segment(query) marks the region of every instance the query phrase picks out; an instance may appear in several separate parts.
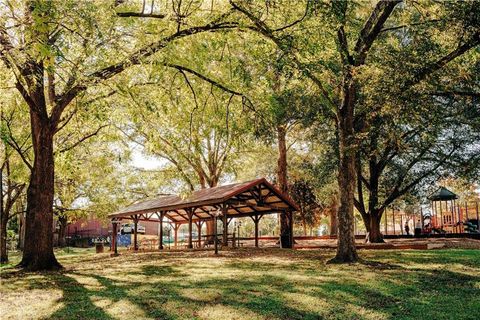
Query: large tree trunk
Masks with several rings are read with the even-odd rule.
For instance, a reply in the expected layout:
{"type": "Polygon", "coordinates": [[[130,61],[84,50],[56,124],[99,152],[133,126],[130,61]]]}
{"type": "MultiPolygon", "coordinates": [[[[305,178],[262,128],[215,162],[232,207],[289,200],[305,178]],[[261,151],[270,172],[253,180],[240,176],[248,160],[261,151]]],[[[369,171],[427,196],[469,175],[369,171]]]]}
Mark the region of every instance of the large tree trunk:
{"type": "MultiPolygon", "coordinates": [[[[216,234],[215,225],[215,223],[213,219],[211,220],[206,221],[206,233],[207,235],[211,235],[216,234]]],[[[214,237],[208,237],[208,238],[204,240],[208,243],[213,243],[214,239],[214,237]]],[[[218,183],[218,182],[219,181],[215,180],[210,187],[216,187],[218,183]]],[[[203,187],[202,188],[203,190],[203,187]]]]}
{"type": "Polygon", "coordinates": [[[372,213],[367,217],[369,217],[369,221],[365,224],[369,226],[369,233],[368,242],[373,243],[382,243],[384,242],[383,235],[380,230],[381,218],[381,213],[380,213],[374,212],[376,213],[372,213]]]}
{"type": "MultiPolygon", "coordinates": [[[[285,126],[277,126],[277,131],[278,151],[277,174],[278,186],[281,192],[288,195],[287,160],[286,133],[285,126]]],[[[292,223],[291,219],[292,213],[284,212],[280,214],[280,244],[282,248],[293,248],[292,223]]]]}
{"type": "Polygon", "coordinates": [[[337,119],[339,146],[339,166],[338,179],[340,203],[337,214],[338,228],[338,234],[337,249],[336,256],[330,261],[335,263],[354,262],[358,260],[358,256],[356,251],[354,231],[354,197],[356,177],[355,164],[355,147],[354,124],[355,85],[352,76],[351,71],[348,66],[344,76],[343,93],[343,100],[337,114],[337,119]]]}
{"type": "Polygon", "coordinates": [[[17,208],[19,223],[19,235],[18,248],[22,251],[24,247],[25,231],[25,218],[24,207],[21,201],[20,201],[18,202],[17,203],[17,208]]]}
{"type": "Polygon", "coordinates": [[[58,246],[61,247],[61,248],[66,246],[66,233],[67,225],[68,221],[66,217],[62,216],[59,216],[58,219],[59,223],[58,240],[58,246]]]}
{"type": "Polygon", "coordinates": [[[337,196],[334,196],[330,208],[328,208],[329,220],[330,220],[329,231],[329,235],[334,236],[338,235],[337,234],[338,228],[337,217],[338,205],[338,201],[337,196]]]}
{"type": "Polygon", "coordinates": [[[2,214],[0,223],[0,263],[6,263],[8,262],[7,241],[7,223],[8,221],[6,217],[6,214],[2,214]]]}
{"type": "Polygon", "coordinates": [[[25,239],[23,257],[19,265],[24,268],[31,270],[46,270],[57,269],[61,267],[54,256],[53,247],[53,210],[52,208],[54,196],[54,171],[53,140],[54,128],[48,119],[43,119],[36,111],[30,111],[31,127],[34,156],[34,161],[31,174],[29,186],[27,191],[26,232],[27,236],[25,239]]]}
{"type": "Polygon", "coordinates": [[[7,227],[7,214],[4,210],[3,199],[3,167],[1,167],[0,170],[0,263],[4,263],[8,262],[8,256],[6,244],[7,238],[7,233],[6,235],[7,227]]]}

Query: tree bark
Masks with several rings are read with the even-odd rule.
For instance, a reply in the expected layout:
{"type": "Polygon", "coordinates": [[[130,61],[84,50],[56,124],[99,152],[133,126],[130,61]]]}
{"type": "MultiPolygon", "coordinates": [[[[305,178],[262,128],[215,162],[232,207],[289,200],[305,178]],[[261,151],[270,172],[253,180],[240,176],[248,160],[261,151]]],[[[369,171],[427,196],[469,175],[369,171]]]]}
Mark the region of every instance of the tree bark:
{"type": "Polygon", "coordinates": [[[54,168],[53,145],[53,137],[55,128],[51,124],[48,118],[43,118],[38,112],[30,110],[31,124],[31,128],[34,156],[34,161],[27,193],[26,232],[27,236],[25,240],[22,260],[19,265],[24,268],[30,270],[49,270],[61,268],[61,266],[55,258],[53,250],[53,210],[52,206],[54,197],[54,168]]]}
{"type": "Polygon", "coordinates": [[[373,243],[382,243],[384,242],[383,235],[380,230],[381,220],[381,213],[376,212],[378,213],[369,214],[369,221],[365,221],[365,225],[369,225],[369,233],[368,242],[373,243]]]}
{"type": "MultiPolygon", "coordinates": [[[[216,233],[215,226],[215,222],[213,219],[211,220],[206,221],[206,234],[208,235],[212,235],[216,233]]],[[[214,239],[213,235],[212,237],[205,238],[206,243],[213,243],[214,239]]],[[[218,183],[218,182],[216,179],[210,187],[216,187],[218,183]]]]}
{"type": "MultiPolygon", "coordinates": [[[[278,158],[277,165],[277,173],[278,187],[282,193],[288,195],[287,160],[286,133],[285,127],[281,125],[277,127],[278,158]]],[[[280,215],[280,244],[282,248],[292,248],[293,242],[291,231],[291,220],[287,212],[281,212],[280,215]]]]}
{"type": "Polygon", "coordinates": [[[8,221],[4,215],[2,215],[0,220],[0,264],[3,264],[8,262],[7,241],[7,221],[8,221]]]}
{"type": "Polygon", "coordinates": [[[58,246],[61,247],[65,247],[66,245],[66,231],[68,222],[67,218],[63,216],[59,216],[58,219],[59,223],[58,242],[58,246]]]}
{"type": "Polygon", "coordinates": [[[331,207],[329,209],[328,207],[329,221],[330,219],[329,233],[332,237],[337,235],[338,227],[337,219],[338,203],[338,199],[336,195],[332,197],[331,207]]]}
{"type": "Polygon", "coordinates": [[[0,167],[0,264],[7,263],[8,261],[8,255],[6,243],[7,239],[7,220],[6,218],[8,213],[4,213],[3,196],[3,167],[4,166],[0,167]]]}
{"type": "Polygon", "coordinates": [[[339,195],[340,201],[337,214],[338,228],[338,234],[337,249],[336,256],[330,261],[335,263],[356,262],[358,259],[355,243],[354,228],[354,197],[356,177],[355,164],[355,147],[354,124],[354,111],[356,90],[352,74],[351,66],[346,66],[344,71],[343,90],[343,99],[337,114],[337,119],[339,146],[339,169],[338,175],[339,195]]]}
{"type": "Polygon", "coordinates": [[[17,203],[17,211],[19,215],[19,238],[18,247],[21,251],[22,250],[24,249],[25,229],[25,212],[24,214],[25,209],[22,203],[17,203]]]}

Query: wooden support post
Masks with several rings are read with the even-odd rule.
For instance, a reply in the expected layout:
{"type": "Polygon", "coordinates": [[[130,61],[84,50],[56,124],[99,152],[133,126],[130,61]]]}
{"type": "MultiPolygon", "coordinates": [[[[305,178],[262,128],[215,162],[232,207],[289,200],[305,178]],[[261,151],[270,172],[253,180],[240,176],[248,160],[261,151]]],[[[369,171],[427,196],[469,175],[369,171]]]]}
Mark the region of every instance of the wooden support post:
{"type": "Polygon", "coordinates": [[[404,235],[404,231],[403,220],[403,216],[400,212],[400,223],[401,235],[404,235]]]}
{"type": "Polygon", "coordinates": [[[393,224],[393,232],[394,236],[396,234],[395,227],[395,210],[393,206],[392,208],[392,212],[393,218],[392,216],[393,224]]]}
{"type": "Polygon", "coordinates": [[[188,232],[189,236],[188,243],[188,248],[191,249],[193,248],[192,235],[192,225],[193,215],[193,211],[194,210],[191,209],[187,210],[188,220],[188,232]]]}
{"type": "Polygon", "coordinates": [[[136,215],[134,218],[134,251],[138,251],[138,241],[137,234],[138,220],[136,215]]]}
{"type": "Polygon", "coordinates": [[[469,219],[468,214],[468,204],[466,200],[465,205],[465,209],[466,221],[470,220],[469,219]]]}
{"type": "Polygon", "coordinates": [[[201,232],[203,221],[199,220],[196,224],[197,226],[198,242],[198,248],[201,248],[201,232]]]}
{"type": "Polygon", "coordinates": [[[111,246],[111,250],[115,256],[118,255],[117,246],[117,227],[118,221],[112,221],[112,233],[111,246]]]}
{"type": "Polygon", "coordinates": [[[458,202],[457,207],[458,217],[458,221],[460,224],[458,226],[460,230],[460,233],[464,233],[465,232],[464,219],[463,221],[462,209],[460,203],[461,202],[458,202]]]}
{"type": "Polygon", "coordinates": [[[422,232],[424,227],[424,222],[423,209],[424,208],[420,207],[420,219],[422,228],[422,232]]]}
{"type": "Polygon", "coordinates": [[[385,210],[384,219],[385,225],[385,229],[384,234],[386,235],[388,231],[387,225],[388,221],[388,210],[385,210]]]}
{"type": "Polygon", "coordinates": [[[477,225],[479,233],[480,231],[480,225],[479,214],[480,216],[479,212],[479,208],[478,201],[476,201],[476,211],[477,225]]]}
{"type": "Polygon", "coordinates": [[[164,212],[160,212],[159,214],[158,212],[159,220],[159,229],[160,227],[159,234],[159,244],[158,249],[160,250],[164,249],[163,244],[163,224],[164,212]]]}
{"type": "Polygon", "coordinates": [[[293,211],[288,211],[290,223],[290,234],[291,248],[294,248],[295,241],[294,240],[294,234],[293,230],[294,224],[294,216],[293,211]]]}
{"type": "Polygon", "coordinates": [[[178,239],[178,233],[179,225],[180,224],[176,223],[174,225],[174,244],[175,248],[177,247],[178,239]]]}
{"type": "Polygon", "coordinates": [[[214,217],[214,243],[215,253],[217,256],[218,252],[218,238],[217,233],[218,235],[217,227],[217,223],[218,217],[216,214],[214,217]]]}
{"type": "Polygon", "coordinates": [[[258,224],[260,221],[260,220],[257,213],[255,214],[255,218],[253,218],[253,223],[255,223],[255,248],[258,248],[258,224]]]}
{"type": "Polygon", "coordinates": [[[223,230],[223,246],[227,247],[228,245],[228,233],[227,214],[227,206],[226,204],[222,204],[222,212],[223,230]]]}
{"type": "Polygon", "coordinates": [[[431,211],[430,222],[432,229],[434,226],[434,222],[433,224],[435,212],[434,207],[434,203],[432,200],[431,205],[431,211]]]}

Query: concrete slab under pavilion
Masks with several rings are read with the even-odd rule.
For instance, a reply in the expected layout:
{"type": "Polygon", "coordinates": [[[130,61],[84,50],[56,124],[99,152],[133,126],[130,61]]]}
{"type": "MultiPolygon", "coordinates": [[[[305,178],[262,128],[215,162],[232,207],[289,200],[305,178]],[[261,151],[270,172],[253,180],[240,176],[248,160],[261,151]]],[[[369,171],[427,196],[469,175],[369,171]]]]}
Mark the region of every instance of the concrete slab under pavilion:
{"type": "Polygon", "coordinates": [[[298,206],[289,196],[284,194],[265,179],[261,178],[251,181],[226,185],[195,191],[185,198],[175,195],[164,196],[135,203],[109,215],[113,225],[112,242],[112,250],[116,252],[117,225],[123,220],[133,220],[135,226],[134,231],[134,250],[138,250],[136,227],[139,221],[155,221],[160,224],[159,249],[163,249],[163,222],[172,223],[176,244],[178,228],[184,224],[188,224],[188,248],[193,248],[192,232],[194,224],[198,231],[198,241],[200,246],[201,229],[204,222],[214,221],[214,233],[206,236],[211,238],[217,237],[216,226],[219,219],[223,227],[222,242],[223,246],[228,246],[228,224],[234,218],[251,217],[255,225],[255,246],[258,246],[258,223],[265,214],[280,214],[281,225],[279,238],[280,246],[287,248],[293,247],[293,212],[298,210],[298,206]]]}

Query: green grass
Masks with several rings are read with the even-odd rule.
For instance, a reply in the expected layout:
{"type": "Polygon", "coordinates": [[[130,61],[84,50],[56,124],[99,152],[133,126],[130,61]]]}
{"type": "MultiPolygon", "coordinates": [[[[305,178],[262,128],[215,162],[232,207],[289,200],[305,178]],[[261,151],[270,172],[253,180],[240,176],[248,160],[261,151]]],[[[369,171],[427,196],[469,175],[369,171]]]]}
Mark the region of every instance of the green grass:
{"type": "Polygon", "coordinates": [[[69,252],[58,252],[57,256],[66,269],[61,272],[24,273],[9,267],[3,269],[0,293],[0,313],[3,319],[254,319],[477,319],[480,308],[480,250],[382,251],[361,251],[364,262],[351,265],[330,265],[325,263],[333,255],[333,251],[283,251],[275,249],[254,250],[246,249],[224,252],[217,258],[211,252],[153,253],[126,254],[113,258],[106,254],[96,255],[93,250],[76,249],[69,252]]]}

